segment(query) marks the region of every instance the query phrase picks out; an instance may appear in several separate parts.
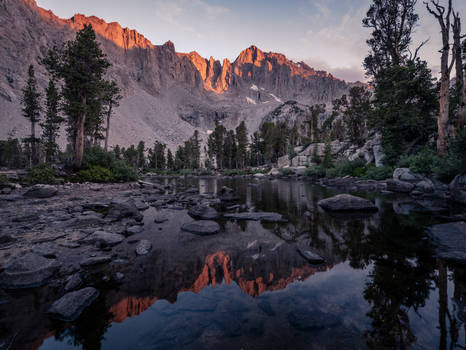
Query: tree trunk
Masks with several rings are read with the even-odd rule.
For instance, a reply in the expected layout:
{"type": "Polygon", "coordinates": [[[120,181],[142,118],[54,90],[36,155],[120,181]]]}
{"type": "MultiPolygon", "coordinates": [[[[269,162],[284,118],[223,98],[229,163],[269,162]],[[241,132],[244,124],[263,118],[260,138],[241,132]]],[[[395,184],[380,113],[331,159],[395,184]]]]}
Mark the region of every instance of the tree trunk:
{"type": "Polygon", "coordinates": [[[107,123],[106,132],[105,141],[105,145],[104,147],[105,151],[108,151],[108,144],[110,128],[110,120],[112,109],[112,104],[110,104],[109,109],[107,116],[107,123]]]}
{"type": "MultiPolygon", "coordinates": [[[[75,151],[75,168],[77,169],[81,168],[83,160],[84,144],[84,132],[86,116],[85,112],[83,110],[78,117],[77,124],[76,138],[75,151]]],[[[86,99],[84,98],[83,102],[83,106],[86,106],[86,99]]]]}
{"type": "Polygon", "coordinates": [[[438,120],[438,130],[437,147],[437,151],[439,156],[443,156],[446,152],[448,145],[447,139],[448,135],[449,108],[449,104],[450,92],[449,88],[450,83],[450,79],[447,71],[443,72],[443,64],[442,66],[442,74],[440,92],[440,98],[439,102],[440,106],[440,110],[438,120]]]}
{"type": "Polygon", "coordinates": [[[454,14],[454,23],[452,27],[453,31],[453,38],[455,50],[456,58],[456,81],[457,87],[461,90],[458,93],[459,100],[458,103],[458,111],[456,123],[457,124],[453,127],[459,130],[463,127],[466,116],[466,94],[465,77],[463,69],[462,60],[461,37],[461,20],[459,14],[454,14]]]}
{"type": "Polygon", "coordinates": [[[38,162],[37,152],[37,148],[35,134],[35,126],[36,122],[32,120],[31,125],[31,134],[30,138],[31,138],[30,142],[31,146],[31,165],[36,165],[38,162]]]}

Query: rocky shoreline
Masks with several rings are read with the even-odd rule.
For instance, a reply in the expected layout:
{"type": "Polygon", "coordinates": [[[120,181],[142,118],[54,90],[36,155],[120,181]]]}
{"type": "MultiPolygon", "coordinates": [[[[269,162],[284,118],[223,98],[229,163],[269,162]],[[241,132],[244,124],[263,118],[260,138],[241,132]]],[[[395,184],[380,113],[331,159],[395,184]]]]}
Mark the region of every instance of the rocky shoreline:
{"type": "MultiPolygon", "coordinates": [[[[91,184],[37,185],[25,188],[14,184],[3,185],[0,197],[0,288],[11,290],[34,288],[47,284],[62,290],[62,296],[51,305],[48,311],[51,317],[67,321],[75,320],[83,310],[98,297],[98,290],[88,284],[95,272],[111,265],[111,273],[102,277],[106,282],[120,284],[125,278],[122,267],[134,264],[152,252],[157,243],[144,229],[147,225],[159,225],[159,230],[172,230],[186,233],[187,237],[215,235],[222,229],[218,222],[212,220],[259,221],[265,223],[286,223],[288,219],[277,213],[253,212],[244,204],[238,202],[238,196],[231,188],[223,187],[216,193],[200,193],[198,188],[181,187],[169,182],[162,184],[147,179],[135,183],[113,184],[91,184]],[[181,212],[188,214],[191,220],[181,220],[177,218],[181,212]],[[151,215],[144,215],[148,210],[152,210],[151,215]]],[[[411,173],[406,170],[395,171],[394,180],[381,181],[361,180],[357,178],[321,179],[316,182],[323,186],[335,188],[345,192],[375,192],[400,195],[411,200],[400,199],[399,214],[403,214],[404,210],[435,214],[441,216],[447,206],[463,195],[454,187],[448,187],[411,173]]],[[[320,201],[319,206],[323,209],[331,211],[378,211],[372,201],[344,194],[336,197],[320,201]]],[[[325,259],[302,245],[296,245],[296,255],[312,264],[324,263],[325,259]]],[[[256,186],[272,177],[260,174],[252,177],[249,185],[256,186]]],[[[455,217],[443,217],[448,221],[460,221],[466,219],[464,211],[455,217]]],[[[455,178],[460,191],[464,191],[464,178],[455,178]]]]}

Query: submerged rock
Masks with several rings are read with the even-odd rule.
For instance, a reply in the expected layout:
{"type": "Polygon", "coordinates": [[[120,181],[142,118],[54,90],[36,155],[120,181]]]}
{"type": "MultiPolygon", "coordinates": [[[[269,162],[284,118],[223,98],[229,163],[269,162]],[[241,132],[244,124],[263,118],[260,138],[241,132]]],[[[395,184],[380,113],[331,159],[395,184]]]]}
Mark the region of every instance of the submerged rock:
{"type": "Polygon", "coordinates": [[[57,188],[53,186],[47,185],[34,185],[28,190],[24,193],[25,198],[26,197],[33,198],[42,198],[40,199],[49,198],[55,196],[58,192],[57,188]]]}
{"type": "Polygon", "coordinates": [[[107,232],[108,231],[97,231],[92,234],[86,238],[85,237],[84,242],[91,243],[97,243],[102,244],[106,246],[114,246],[122,242],[125,238],[124,236],[119,234],[107,232]]]}
{"type": "Polygon", "coordinates": [[[264,221],[265,222],[287,222],[287,218],[286,220],[281,214],[270,212],[244,212],[242,213],[237,213],[225,214],[224,217],[226,218],[238,220],[264,221]]]}
{"type": "Polygon", "coordinates": [[[87,267],[102,264],[107,263],[111,261],[111,258],[108,256],[100,256],[96,257],[91,257],[87,258],[80,262],[80,265],[84,267],[87,267]]]}
{"type": "Polygon", "coordinates": [[[297,249],[300,255],[310,263],[313,264],[320,264],[325,262],[325,261],[322,257],[317,254],[310,251],[302,248],[299,248],[297,249]]]}
{"type": "Polygon", "coordinates": [[[359,197],[354,196],[347,194],[342,194],[329,198],[318,201],[318,205],[324,209],[330,211],[377,211],[378,209],[372,202],[366,199],[359,197]]]}
{"type": "Polygon", "coordinates": [[[196,206],[189,209],[188,214],[192,217],[196,219],[203,220],[215,220],[219,218],[220,216],[218,212],[213,208],[209,206],[199,205],[196,206]]]}
{"type": "Polygon", "coordinates": [[[88,287],[77,291],[67,293],[62,297],[53,303],[48,312],[50,314],[54,317],[64,321],[71,322],[77,319],[85,308],[89,306],[99,295],[99,291],[92,287],[88,287]]]}
{"type": "Polygon", "coordinates": [[[431,226],[427,230],[427,234],[432,240],[436,248],[438,257],[442,259],[466,264],[466,224],[465,220],[460,222],[455,222],[431,226]]]}
{"type": "Polygon", "coordinates": [[[150,241],[146,240],[141,240],[137,245],[135,251],[138,256],[147,255],[152,249],[152,244],[150,241]]]}
{"type": "Polygon", "coordinates": [[[22,257],[15,259],[7,264],[4,271],[0,275],[0,286],[7,289],[13,289],[37,287],[42,285],[59,269],[60,265],[55,259],[48,259],[33,253],[28,253],[22,257]]]}
{"type": "Polygon", "coordinates": [[[184,224],[181,229],[184,231],[199,235],[210,235],[218,233],[220,231],[220,227],[218,223],[211,221],[204,220],[202,221],[195,221],[188,223],[184,224]]]}

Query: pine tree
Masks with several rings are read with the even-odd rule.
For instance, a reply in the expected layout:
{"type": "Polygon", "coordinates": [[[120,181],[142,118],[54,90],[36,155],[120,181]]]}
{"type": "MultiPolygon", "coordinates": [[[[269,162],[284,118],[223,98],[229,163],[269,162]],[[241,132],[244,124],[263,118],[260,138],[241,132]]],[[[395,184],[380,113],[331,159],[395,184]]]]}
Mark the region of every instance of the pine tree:
{"type": "Polygon", "coordinates": [[[106,80],[104,83],[104,88],[103,104],[105,109],[104,113],[106,117],[105,140],[105,144],[104,149],[107,151],[110,132],[110,122],[113,109],[119,106],[119,103],[122,98],[120,94],[120,89],[115,81],[108,82],[106,80]]]}
{"type": "Polygon", "coordinates": [[[57,143],[57,139],[59,135],[60,126],[64,119],[59,114],[59,108],[60,96],[53,80],[50,80],[46,92],[46,110],[45,121],[40,124],[42,128],[42,142],[44,146],[46,162],[53,162],[56,158],[59,151],[59,147],[57,143]]]}
{"type": "Polygon", "coordinates": [[[332,167],[333,166],[332,149],[331,144],[329,140],[327,140],[325,144],[324,153],[324,157],[322,163],[323,168],[327,169],[332,167]]]}
{"type": "Polygon", "coordinates": [[[246,161],[248,144],[248,140],[247,129],[244,121],[242,121],[236,129],[236,136],[237,144],[236,157],[237,163],[239,168],[243,169],[245,167],[246,161]]]}
{"type": "Polygon", "coordinates": [[[141,141],[138,143],[137,150],[137,166],[140,168],[144,168],[145,166],[145,145],[143,141],[141,141]]]}
{"type": "Polygon", "coordinates": [[[167,169],[171,170],[175,170],[174,169],[175,166],[172,152],[169,148],[167,151],[167,169]]]}
{"type": "Polygon", "coordinates": [[[121,160],[122,150],[121,150],[119,145],[115,145],[113,151],[115,155],[115,157],[117,160],[121,160]]]}
{"type": "Polygon", "coordinates": [[[25,141],[29,143],[30,155],[30,165],[36,165],[39,161],[38,148],[37,144],[38,140],[36,137],[36,125],[40,120],[41,107],[40,104],[40,94],[37,88],[37,82],[35,76],[34,66],[30,64],[28,71],[28,79],[26,85],[22,90],[23,94],[22,100],[23,108],[23,116],[29,120],[31,124],[31,132],[29,138],[25,141]]]}
{"type": "Polygon", "coordinates": [[[65,46],[61,49],[56,47],[48,53],[47,57],[42,60],[43,63],[49,71],[55,78],[63,80],[63,87],[62,91],[63,101],[63,109],[68,118],[68,131],[71,139],[74,145],[74,164],[77,169],[82,166],[85,137],[85,129],[87,117],[97,116],[102,114],[96,110],[103,105],[99,102],[103,94],[102,89],[103,89],[102,78],[110,64],[96,39],[96,35],[91,25],[85,25],[84,28],[77,33],[75,40],[67,42],[65,46]]]}

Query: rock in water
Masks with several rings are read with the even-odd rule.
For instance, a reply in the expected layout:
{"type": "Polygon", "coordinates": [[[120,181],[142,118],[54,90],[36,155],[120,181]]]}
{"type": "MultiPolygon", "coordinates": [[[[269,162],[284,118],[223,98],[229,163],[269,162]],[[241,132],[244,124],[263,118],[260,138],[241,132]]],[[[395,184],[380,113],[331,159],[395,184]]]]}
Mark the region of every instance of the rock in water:
{"type": "Polygon", "coordinates": [[[330,211],[377,211],[378,209],[372,202],[366,199],[359,197],[354,196],[347,194],[342,194],[318,201],[318,205],[324,209],[330,211]]]}
{"type": "Polygon", "coordinates": [[[147,255],[152,249],[152,244],[150,241],[146,240],[141,240],[137,245],[135,251],[138,256],[147,255]]]}
{"type": "Polygon", "coordinates": [[[97,231],[92,234],[86,238],[85,237],[84,242],[91,243],[98,243],[102,244],[106,246],[114,246],[122,242],[125,238],[124,236],[119,234],[107,232],[108,231],[97,231]]]}
{"type": "Polygon", "coordinates": [[[242,212],[244,213],[239,213],[225,214],[224,217],[226,218],[238,220],[264,221],[265,222],[287,222],[287,221],[281,214],[270,212],[242,212]]]}
{"type": "Polygon", "coordinates": [[[314,264],[320,264],[325,262],[325,260],[320,256],[308,250],[306,250],[302,248],[298,248],[298,251],[301,256],[306,259],[309,263],[314,264]]]}
{"type": "Polygon", "coordinates": [[[60,265],[55,259],[48,259],[33,253],[29,253],[21,257],[10,262],[5,266],[5,270],[0,275],[0,286],[7,289],[13,289],[37,287],[43,285],[47,279],[51,277],[59,269],[60,265]]]}
{"type": "Polygon", "coordinates": [[[453,200],[458,203],[460,203],[466,205],[466,174],[462,174],[464,175],[457,175],[451,183],[450,182],[449,188],[452,196],[452,200],[453,200]]]}
{"type": "Polygon", "coordinates": [[[218,212],[213,208],[208,206],[198,205],[196,206],[191,208],[188,212],[189,215],[194,218],[200,220],[215,220],[219,218],[220,216],[218,212]]]}
{"type": "Polygon", "coordinates": [[[401,193],[408,193],[412,191],[415,187],[415,185],[411,183],[403,181],[397,180],[388,180],[387,183],[387,190],[392,192],[401,193]]]}
{"type": "Polygon", "coordinates": [[[143,215],[139,211],[134,201],[135,200],[125,198],[123,199],[118,199],[114,200],[111,204],[112,206],[110,210],[106,216],[106,218],[111,220],[116,221],[120,220],[124,218],[133,218],[137,221],[142,221],[143,215]]]}
{"type": "Polygon", "coordinates": [[[25,197],[34,198],[42,198],[40,199],[49,198],[55,196],[58,192],[57,188],[53,186],[47,185],[34,185],[26,192],[24,194],[25,197]]]}
{"type": "Polygon", "coordinates": [[[85,308],[89,306],[99,295],[99,291],[91,287],[87,287],[74,292],[70,292],[66,294],[61,298],[54,302],[48,311],[48,313],[54,317],[67,322],[71,322],[77,319],[85,308]]]}
{"type": "Polygon", "coordinates": [[[87,267],[96,265],[103,264],[107,263],[111,261],[111,257],[107,256],[98,256],[96,257],[91,257],[87,258],[80,262],[80,265],[83,267],[87,267]]]}
{"type": "Polygon", "coordinates": [[[436,225],[432,226],[427,229],[427,235],[432,239],[433,243],[437,246],[436,250],[439,258],[464,264],[466,264],[466,222],[462,221],[463,222],[456,222],[436,225]]]}
{"type": "Polygon", "coordinates": [[[64,288],[65,292],[69,292],[77,289],[81,287],[83,283],[83,282],[80,275],[77,273],[67,278],[65,286],[64,288]]]}
{"type": "Polygon", "coordinates": [[[218,233],[220,231],[220,227],[219,224],[213,221],[207,221],[203,220],[205,221],[194,221],[183,225],[181,229],[184,231],[199,235],[210,235],[218,233]]]}

